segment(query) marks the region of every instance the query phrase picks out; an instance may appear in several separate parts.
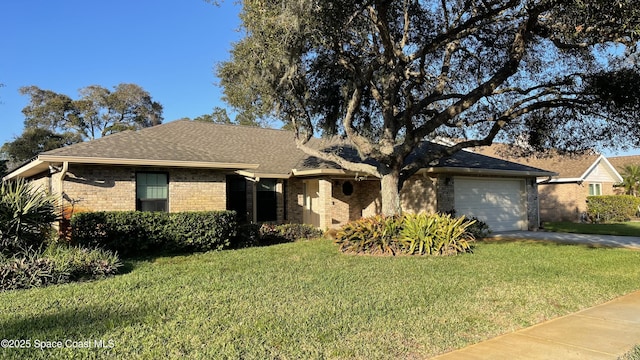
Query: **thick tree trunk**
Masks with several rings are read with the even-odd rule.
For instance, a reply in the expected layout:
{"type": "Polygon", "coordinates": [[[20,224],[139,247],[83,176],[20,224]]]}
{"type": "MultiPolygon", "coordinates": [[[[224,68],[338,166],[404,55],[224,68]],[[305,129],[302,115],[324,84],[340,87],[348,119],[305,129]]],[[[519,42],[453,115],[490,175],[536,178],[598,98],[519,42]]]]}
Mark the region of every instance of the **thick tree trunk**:
{"type": "Polygon", "coordinates": [[[388,216],[398,215],[401,214],[400,198],[399,191],[399,173],[395,172],[391,172],[391,173],[383,175],[381,181],[381,190],[382,212],[383,215],[388,216]]]}

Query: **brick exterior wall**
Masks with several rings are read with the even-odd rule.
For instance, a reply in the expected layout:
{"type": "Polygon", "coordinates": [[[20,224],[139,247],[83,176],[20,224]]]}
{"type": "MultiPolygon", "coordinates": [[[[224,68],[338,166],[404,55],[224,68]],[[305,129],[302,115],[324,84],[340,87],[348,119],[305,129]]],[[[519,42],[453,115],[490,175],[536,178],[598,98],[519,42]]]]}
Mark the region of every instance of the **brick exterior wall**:
{"type": "Polygon", "coordinates": [[[327,229],[332,227],[332,219],[333,215],[332,208],[333,200],[332,195],[332,191],[333,185],[331,179],[319,179],[319,200],[317,210],[319,214],[319,219],[320,225],[318,226],[322,229],[327,229]]]}
{"type": "Polygon", "coordinates": [[[438,179],[436,178],[424,177],[421,175],[414,175],[405,182],[400,194],[401,208],[402,206],[403,211],[411,213],[421,213],[419,212],[433,213],[437,211],[437,194],[436,194],[438,179]]]}
{"type": "MultiPolygon", "coordinates": [[[[66,206],[70,205],[69,200],[75,200],[75,210],[90,211],[124,211],[136,209],[136,171],[167,172],[169,177],[169,212],[190,211],[221,210],[226,209],[226,185],[224,173],[216,170],[203,169],[153,168],[142,168],[122,166],[85,166],[71,165],[64,181],[64,191],[67,196],[66,206]]],[[[54,192],[59,193],[59,173],[53,175],[52,182],[54,192]]]]}
{"type": "MultiPolygon", "coordinates": [[[[573,222],[580,221],[580,214],[587,211],[586,199],[589,194],[589,182],[583,182],[582,184],[574,183],[560,183],[538,184],[538,188],[540,208],[540,218],[541,222],[571,221],[573,222]]],[[[602,191],[602,195],[616,195],[618,190],[614,188],[612,182],[596,182],[601,184],[602,191]]]]}
{"type": "Polygon", "coordinates": [[[201,169],[169,169],[169,212],[226,210],[226,179],[225,174],[217,170],[201,169]]]}
{"type": "Polygon", "coordinates": [[[438,175],[436,186],[436,191],[437,203],[436,207],[438,212],[446,213],[455,210],[455,200],[454,181],[454,177],[445,175],[438,175]]]}
{"type": "Polygon", "coordinates": [[[527,206],[527,212],[528,230],[538,230],[540,225],[539,213],[539,195],[537,185],[537,180],[534,178],[529,178],[525,180],[525,186],[527,206]]]}
{"type": "MultiPolygon", "coordinates": [[[[136,171],[166,172],[169,177],[169,212],[190,211],[221,210],[226,209],[226,175],[223,171],[204,169],[155,168],[144,168],[128,166],[107,166],[71,165],[64,182],[64,190],[67,200],[63,205],[72,205],[68,200],[73,200],[75,209],[81,211],[103,211],[136,210],[136,171]]],[[[324,229],[338,227],[350,221],[380,213],[381,209],[380,184],[378,180],[330,179],[332,178],[306,179],[293,178],[286,180],[278,180],[276,185],[277,197],[277,222],[302,223],[304,218],[304,181],[318,181],[319,197],[316,210],[319,215],[320,227],[324,229]],[[343,192],[344,182],[350,182],[354,191],[348,195],[343,192]]],[[[444,212],[453,210],[455,205],[454,177],[443,175],[433,178],[416,175],[405,182],[400,197],[403,210],[407,212],[444,212]]],[[[526,181],[527,205],[527,216],[530,224],[537,224],[538,205],[538,195],[533,178],[526,181]]],[[[50,187],[54,193],[59,193],[59,172],[50,177],[44,176],[33,180],[45,189],[50,187]]],[[[252,214],[253,183],[247,182],[247,210],[252,214]]],[[[565,193],[551,194],[541,191],[540,199],[559,198],[565,193]]],[[[613,193],[613,186],[603,184],[603,193],[613,193]]],[[[541,207],[540,213],[549,212],[548,208],[541,207]]],[[[583,198],[588,192],[588,185],[583,190],[583,198]]]]}
{"type": "Polygon", "coordinates": [[[331,227],[338,227],[348,222],[379,213],[381,209],[380,184],[378,180],[372,180],[356,181],[352,179],[333,179],[331,217],[331,227]],[[353,188],[353,192],[349,195],[345,194],[343,190],[343,185],[348,182],[353,188]]]}
{"type": "Polygon", "coordinates": [[[304,201],[303,196],[303,180],[299,178],[292,178],[288,180],[287,187],[287,217],[286,222],[293,223],[303,223],[303,205],[304,201]]]}

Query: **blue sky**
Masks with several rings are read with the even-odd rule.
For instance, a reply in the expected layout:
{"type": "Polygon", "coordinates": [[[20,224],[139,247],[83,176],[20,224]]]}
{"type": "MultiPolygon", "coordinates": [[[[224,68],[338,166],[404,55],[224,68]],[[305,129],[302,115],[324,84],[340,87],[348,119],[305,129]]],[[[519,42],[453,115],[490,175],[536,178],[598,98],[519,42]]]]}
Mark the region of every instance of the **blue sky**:
{"type": "MultiPolygon", "coordinates": [[[[227,59],[232,42],[240,39],[238,14],[239,7],[234,0],[225,0],[219,8],[201,0],[114,0],[104,1],[82,0],[0,0],[0,80],[5,86],[0,88],[0,145],[22,134],[24,117],[20,110],[27,105],[28,98],[18,93],[19,87],[33,85],[77,98],[79,89],[91,85],[98,85],[111,89],[119,83],[136,83],[150,93],[153,99],[164,105],[164,122],[186,117],[192,118],[211,112],[215,106],[225,107],[213,70],[216,63],[227,59]]],[[[606,155],[640,154],[640,149],[622,153],[605,152],[606,155]]]]}
{"type": "Polygon", "coordinates": [[[209,113],[216,106],[224,106],[213,70],[216,63],[227,59],[232,42],[240,39],[238,13],[240,8],[231,0],[227,0],[219,8],[201,0],[114,0],[104,1],[82,0],[0,0],[0,80],[5,86],[0,89],[0,145],[22,134],[24,117],[20,110],[27,105],[28,97],[18,94],[19,87],[33,85],[77,98],[79,89],[89,85],[98,85],[111,89],[119,83],[136,83],[150,93],[153,99],[164,105],[164,122],[184,117],[195,117],[209,113]]]}

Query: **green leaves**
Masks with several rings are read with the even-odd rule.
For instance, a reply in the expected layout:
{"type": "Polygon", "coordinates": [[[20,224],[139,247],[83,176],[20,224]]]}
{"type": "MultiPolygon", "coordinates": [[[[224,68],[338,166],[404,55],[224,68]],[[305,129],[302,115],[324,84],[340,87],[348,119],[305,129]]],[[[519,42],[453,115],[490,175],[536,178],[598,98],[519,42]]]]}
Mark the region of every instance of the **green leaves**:
{"type": "Polygon", "coordinates": [[[475,220],[468,221],[465,217],[454,218],[449,215],[419,213],[393,217],[376,216],[362,219],[344,225],[336,235],[336,241],[341,251],[349,253],[381,255],[451,255],[468,252],[472,252],[472,243],[475,239],[472,234],[468,232],[468,228],[475,224],[475,220]]]}
{"type": "Polygon", "coordinates": [[[40,189],[33,189],[31,184],[22,179],[0,183],[0,252],[7,254],[12,254],[18,251],[24,251],[31,247],[39,247],[50,237],[52,222],[58,218],[55,199],[40,189]]]}
{"type": "Polygon", "coordinates": [[[476,222],[474,220],[469,221],[463,216],[459,218],[454,218],[450,215],[430,214],[421,213],[405,215],[402,230],[399,236],[399,240],[406,254],[427,255],[454,255],[458,253],[472,252],[471,243],[475,240],[472,234],[466,230],[476,222]]]}
{"type": "Polygon", "coordinates": [[[36,86],[21,87],[20,93],[29,97],[29,104],[23,108],[25,132],[13,142],[6,143],[3,147],[3,151],[8,154],[12,161],[19,163],[26,161],[41,152],[66,145],[93,139],[124,130],[139,129],[160,124],[162,120],[162,105],[152,100],[151,95],[141,87],[135,84],[121,83],[110,90],[98,85],[88,86],[79,90],[80,98],[74,100],[67,95],[48,90],[41,89],[36,86]]]}
{"type": "Polygon", "coordinates": [[[177,213],[129,211],[117,212],[91,212],[75,214],[71,220],[72,228],[72,240],[74,244],[91,247],[98,247],[116,251],[123,256],[129,257],[136,256],[145,256],[162,252],[185,252],[219,250],[229,247],[237,232],[236,214],[232,211],[181,212],[177,213]]]}

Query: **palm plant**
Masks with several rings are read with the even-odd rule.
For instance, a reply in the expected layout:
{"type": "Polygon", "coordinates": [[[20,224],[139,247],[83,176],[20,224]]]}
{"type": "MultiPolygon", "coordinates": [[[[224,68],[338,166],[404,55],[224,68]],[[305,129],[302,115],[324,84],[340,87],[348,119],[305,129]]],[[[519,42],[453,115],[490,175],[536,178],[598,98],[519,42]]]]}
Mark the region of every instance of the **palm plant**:
{"type": "Polygon", "coordinates": [[[41,245],[51,232],[52,223],[58,218],[55,198],[41,191],[37,191],[25,180],[20,179],[13,181],[5,181],[0,184],[0,252],[10,254],[20,251],[24,251],[28,248],[41,245]]]}
{"type": "Polygon", "coordinates": [[[635,164],[631,165],[626,165],[623,169],[623,173],[621,174],[623,178],[622,186],[623,186],[627,195],[632,195],[637,197],[639,192],[640,184],[640,165],[635,164]]]}

